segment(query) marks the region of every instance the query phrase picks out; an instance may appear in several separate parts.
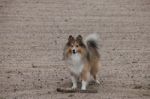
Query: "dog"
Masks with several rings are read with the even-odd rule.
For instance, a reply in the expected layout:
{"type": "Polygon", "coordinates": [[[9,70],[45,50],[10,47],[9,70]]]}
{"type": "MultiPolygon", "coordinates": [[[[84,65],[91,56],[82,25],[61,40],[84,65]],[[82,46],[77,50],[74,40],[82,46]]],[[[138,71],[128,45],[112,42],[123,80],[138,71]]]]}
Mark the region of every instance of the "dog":
{"type": "Polygon", "coordinates": [[[97,41],[98,39],[98,35],[96,34],[90,34],[84,41],[83,38],[81,35],[78,35],[75,39],[71,34],[69,37],[64,49],[64,54],[63,52],[64,59],[70,66],[70,71],[72,83],[72,89],[76,89],[77,88],[77,84],[78,78],[81,82],[81,90],[86,90],[87,85],[89,80],[90,75],[91,76],[93,77],[95,82],[99,84],[99,81],[97,79],[97,74],[99,70],[100,61],[100,55],[98,51],[98,45],[97,41]]]}

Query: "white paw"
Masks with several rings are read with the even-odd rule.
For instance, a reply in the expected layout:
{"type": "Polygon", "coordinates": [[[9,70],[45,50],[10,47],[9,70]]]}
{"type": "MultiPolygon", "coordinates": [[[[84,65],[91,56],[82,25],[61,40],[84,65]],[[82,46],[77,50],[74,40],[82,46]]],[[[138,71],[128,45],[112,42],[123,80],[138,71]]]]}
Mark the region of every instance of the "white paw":
{"type": "Polygon", "coordinates": [[[74,85],[73,84],[72,89],[76,89],[77,87],[78,86],[74,85]]]}
{"type": "Polygon", "coordinates": [[[82,81],[82,85],[81,90],[86,90],[87,82],[86,81],[82,81]]]}
{"type": "Polygon", "coordinates": [[[81,90],[86,90],[86,88],[85,87],[81,87],[81,90]]]}
{"type": "Polygon", "coordinates": [[[99,80],[94,81],[97,83],[95,84],[100,84],[99,80]]]}

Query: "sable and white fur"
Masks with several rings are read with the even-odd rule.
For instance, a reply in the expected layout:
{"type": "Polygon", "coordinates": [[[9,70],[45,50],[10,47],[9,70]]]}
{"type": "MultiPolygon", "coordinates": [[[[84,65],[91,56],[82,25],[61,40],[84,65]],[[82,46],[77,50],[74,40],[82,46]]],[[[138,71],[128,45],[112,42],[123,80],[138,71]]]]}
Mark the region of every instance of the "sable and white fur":
{"type": "Polygon", "coordinates": [[[98,46],[97,42],[98,36],[97,34],[90,34],[84,41],[81,35],[78,35],[75,39],[71,34],[69,37],[64,49],[64,58],[70,66],[70,70],[71,78],[73,84],[72,88],[74,89],[77,88],[77,80],[81,80],[81,84],[82,84],[81,88],[82,90],[86,90],[86,86],[87,86],[90,75],[93,76],[94,79],[96,83],[100,83],[99,82],[96,77],[96,75],[98,72],[99,67],[100,63],[99,61],[100,57],[98,50],[98,46]]]}

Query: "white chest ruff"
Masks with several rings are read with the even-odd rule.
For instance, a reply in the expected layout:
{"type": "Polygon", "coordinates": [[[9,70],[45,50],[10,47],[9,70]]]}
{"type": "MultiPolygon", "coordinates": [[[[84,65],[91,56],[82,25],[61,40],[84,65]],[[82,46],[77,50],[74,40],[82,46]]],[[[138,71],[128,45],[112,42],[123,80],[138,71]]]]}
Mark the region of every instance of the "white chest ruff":
{"type": "Polygon", "coordinates": [[[79,54],[75,54],[71,55],[71,56],[68,62],[70,63],[71,67],[70,68],[71,72],[76,73],[74,74],[79,75],[82,71],[84,65],[83,64],[82,60],[81,59],[81,55],[79,54]]]}

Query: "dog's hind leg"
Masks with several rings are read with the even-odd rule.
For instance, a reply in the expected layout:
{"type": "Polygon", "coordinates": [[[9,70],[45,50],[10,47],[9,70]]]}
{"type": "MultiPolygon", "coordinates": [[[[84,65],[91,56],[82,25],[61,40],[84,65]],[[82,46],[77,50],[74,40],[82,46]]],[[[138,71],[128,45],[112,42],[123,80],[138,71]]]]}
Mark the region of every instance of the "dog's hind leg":
{"type": "Polygon", "coordinates": [[[92,75],[96,84],[100,84],[99,79],[98,81],[97,77],[95,73],[94,75],[92,75]]]}
{"type": "Polygon", "coordinates": [[[100,84],[99,80],[97,78],[98,71],[99,67],[98,64],[94,64],[94,65],[91,69],[91,74],[95,82],[95,83],[100,84]]]}

